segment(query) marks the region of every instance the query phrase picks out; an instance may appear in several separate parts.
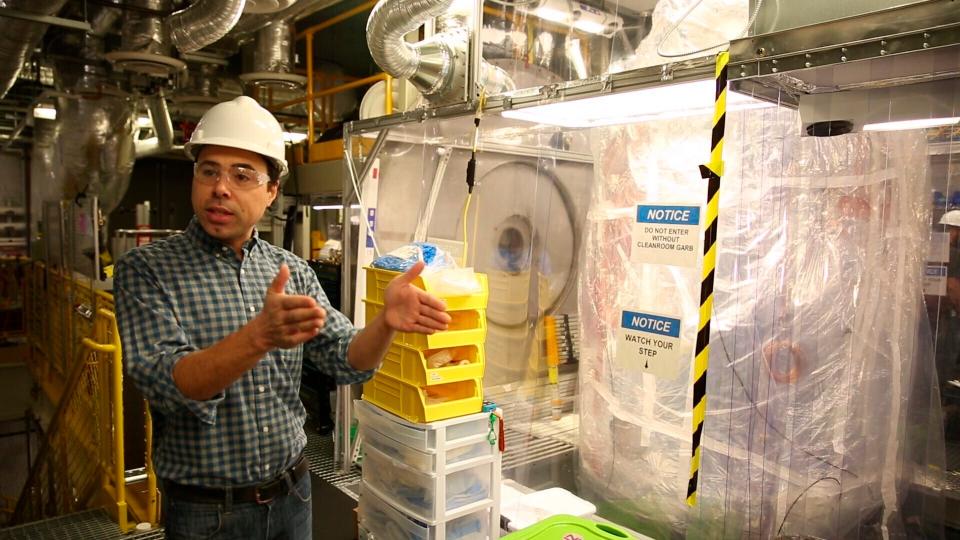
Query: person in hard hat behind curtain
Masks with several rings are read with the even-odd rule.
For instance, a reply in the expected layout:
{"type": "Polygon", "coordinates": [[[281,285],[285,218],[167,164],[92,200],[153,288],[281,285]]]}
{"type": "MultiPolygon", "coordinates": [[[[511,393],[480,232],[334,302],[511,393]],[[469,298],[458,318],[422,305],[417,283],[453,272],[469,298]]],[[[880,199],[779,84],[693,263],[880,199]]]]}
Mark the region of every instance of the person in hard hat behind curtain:
{"type": "Polygon", "coordinates": [[[298,395],[302,361],[307,360],[343,384],[367,381],[378,367],[395,331],[430,333],[445,329],[450,319],[442,302],[410,284],[423,268],[421,262],[387,287],[384,312],[361,330],[356,330],[345,316],[332,309],[315,276],[303,260],[258,238],[255,225],[275,198],[287,169],[281,127],[271,114],[247,96],[213,106],[200,121],[184,149],[195,162],[191,198],[195,215],[183,233],[131,250],[117,263],[115,285],[118,321],[128,376],[148,399],[154,420],[154,463],[161,485],[166,538],[289,538],[311,538],[310,479],[303,453],[305,412],[298,395]]]}
{"type": "Polygon", "coordinates": [[[947,265],[947,302],[928,302],[927,309],[931,310],[930,319],[934,327],[936,343],[935,347],[937,371],[944,394],[944,426],[948,440],[956,440],[960,435],[957,430],[960,419],[960,410],[955,399],[948,399],[951,395],[955,396],[960,389],[960,381],[956,380],[960,349],[960,210],[948,210],[940,219],[939,223],[944,226],[949,237],[950,259],[947,265]]]}

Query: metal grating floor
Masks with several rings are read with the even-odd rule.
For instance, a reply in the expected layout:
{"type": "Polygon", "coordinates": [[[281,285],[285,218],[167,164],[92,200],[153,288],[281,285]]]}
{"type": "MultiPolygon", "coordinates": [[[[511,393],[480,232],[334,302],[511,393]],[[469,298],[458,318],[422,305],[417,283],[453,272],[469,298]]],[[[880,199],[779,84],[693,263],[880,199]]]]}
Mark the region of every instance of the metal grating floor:
{"type": "Polygon", "coordinates": [[[334,443],[332,435],[320,435],[311,429],[307,429],[307,442],[304,452],[310,462],[310,472],[344,492],[355,500],[359,499],[360,482],[361,478],[360,470],[355,464],[348,473],[343,475],[336,472],[334,464],[334,443]]]}
{"type": "Polygon", "coordinates": [[[560,398],[565,404],[561,417],[556,420],[552,418],[552,398],[549,386],[540,387],[533,390],[535,397],[523,396],[513,389],[506,387],[489,392],[486,398],[497,403],[504,412],[505,424],[505,450],[501,467],[504,471],[527,465],[575,451],[575,444],[578,434],[577,416],[571,412],[577,386],[576,372],[560,373],[558,388],[560,398]]]}
{"type": "Polygon", "coordinates": [[[107,540],[120,539],[159,540],[165,538],[162,528],[144,532],[134,532],[127,535],[122,534],[117,525],[103,509],[95,509],[21,525],[5,529],[0,529],[0,540],[58,540],[62,539],[79,540],[107,540]]]}

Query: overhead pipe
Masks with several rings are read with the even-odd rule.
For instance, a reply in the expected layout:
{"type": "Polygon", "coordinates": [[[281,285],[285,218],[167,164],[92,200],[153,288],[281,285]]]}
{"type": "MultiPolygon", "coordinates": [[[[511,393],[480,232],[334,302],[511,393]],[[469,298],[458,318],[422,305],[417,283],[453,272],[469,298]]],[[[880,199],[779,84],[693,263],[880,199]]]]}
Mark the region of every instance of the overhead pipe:
{"type": "Polygon", "coordinates": [[[157,94],[147,97],[146,102],[148,113],[153,125],[155,137],[135,141],[135,157],[139,159],[165,153],[174,149],[174,130],[166,99],[161,90],[157,94]]]}
{"type": "Polygon", "coordinates": [[[171,40],[178,50],[185,53],[194,52],[217,41],[229,33],[239,20],[245,4],[245,0],[198,0],[190,6],[174,13],[167,19],[166,24],[170,31],[171,40]]]}
{"type": "MultiPolygon", "coordinates": [[[[1,100],[15,83],[23,65],[29,54],[33,51],[46,31],[48,25],[40,23],[5,17],[0,17],[0,98],[1,100]]],[[[5,8],[41,15],[56,15],[65,4],[67,0],[10,0],[4,3],[5,8]]]]}

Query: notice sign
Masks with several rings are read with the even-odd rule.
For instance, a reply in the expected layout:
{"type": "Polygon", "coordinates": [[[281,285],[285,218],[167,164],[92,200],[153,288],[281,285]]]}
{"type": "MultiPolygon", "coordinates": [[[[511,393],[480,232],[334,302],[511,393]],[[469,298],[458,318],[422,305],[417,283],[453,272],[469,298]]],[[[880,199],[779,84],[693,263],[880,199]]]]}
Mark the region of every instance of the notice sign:
{"type": "Polygon", "coordinates": [[[676,318],[632,311],[622,311],[621,325],[617,332],[616,358],[622,365],[642,370],[663,378],[675,378],[681,366],[680,333],[680,320],[676,318]]]}
{"type": "Polygon", "coordinates": [[[947,266],[933,263],[928,263],[925,270],[923,285],[923,291],[925,295],[945,296],[947,287],[947,266]]]}
{"type": "Polygon", "coordinates": [[[675,266],[696,267],[701,237],[700,228],[700,206],[692,206],[638,205],[636,221],[633,232],[633,242],[631,250],[631,261],[637,263],[662,264],[675,266]]]}

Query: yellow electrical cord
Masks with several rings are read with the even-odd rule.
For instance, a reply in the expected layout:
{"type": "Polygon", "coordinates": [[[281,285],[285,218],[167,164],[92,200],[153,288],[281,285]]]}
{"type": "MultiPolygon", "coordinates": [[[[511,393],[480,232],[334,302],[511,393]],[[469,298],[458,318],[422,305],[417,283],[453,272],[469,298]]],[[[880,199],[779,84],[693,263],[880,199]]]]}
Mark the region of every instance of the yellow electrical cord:
{"type": "Polygon", "coordinates": [[[463,251],[461,259],[461,267],[466,267],[468,241],[467,236],[468,229],[467,220],[468,211],[473,193],[468,193],[465,203],[462,216],[463,230],[463,251]]]}
{"type": "Polygon", "coordinates": [[[461,267],[466,267],[468,251],[468,230],[467,221],[468,211],[470,206],[474,184],[475,166],[476,162],[475,160],[479,139],[479,127],[483,109],[485,102],[485,89],[481,89],[474,121],[475,129],[471,157],[468,163],[467,175],[468,193],[464,206],[462,217],[463,231],[463,250],[461,260],[461,267]]]}

